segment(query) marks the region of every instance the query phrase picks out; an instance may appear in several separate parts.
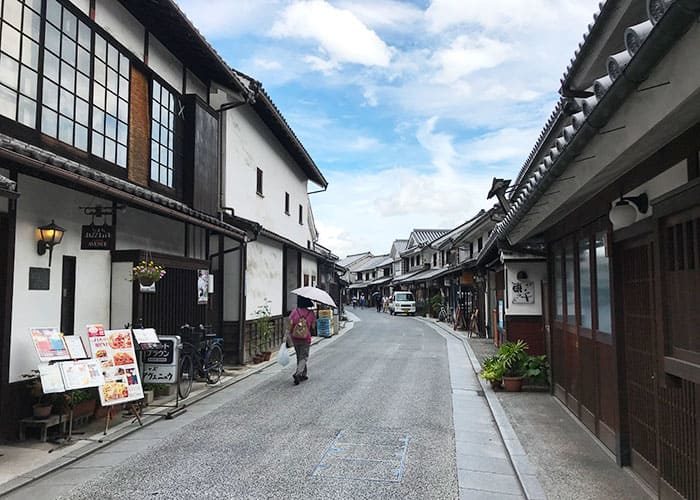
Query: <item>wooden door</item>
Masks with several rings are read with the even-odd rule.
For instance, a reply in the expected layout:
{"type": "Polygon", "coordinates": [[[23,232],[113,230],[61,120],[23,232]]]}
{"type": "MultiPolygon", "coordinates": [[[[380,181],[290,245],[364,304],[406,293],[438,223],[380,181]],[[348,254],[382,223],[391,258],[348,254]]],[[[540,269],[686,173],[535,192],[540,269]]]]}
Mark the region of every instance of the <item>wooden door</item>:
{"type": "Polygon", "coordinates": [[[621,288],[622,323],[620,330],[623,344],[625,364],[624,368],[627,412],[626,418],[629,435],[630,457],[632,467],[653,489],[658,490],[658,447],[657,383],[656,376],[657,361],[656,342],[656,314],[654,272],[655,259],[653,242],[645,238],[624,243],[616,256],[617,269],[621,270],[621,288]]]}
{"type": "Polygon", "coordinates": [[[74,335],[75,321],[75,305],[76,283],[76,257],[70,256],[63,256],[62,264],[61,312],[60,327],[62,332],[67,335],[74,335]]]}

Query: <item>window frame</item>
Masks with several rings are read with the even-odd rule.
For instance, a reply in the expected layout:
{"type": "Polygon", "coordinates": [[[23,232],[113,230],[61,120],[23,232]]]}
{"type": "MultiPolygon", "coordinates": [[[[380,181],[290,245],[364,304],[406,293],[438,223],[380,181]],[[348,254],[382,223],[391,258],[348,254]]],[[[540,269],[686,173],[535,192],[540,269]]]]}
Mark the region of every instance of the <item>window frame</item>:
{"type": "Polygon", "coordinates": [[[264,177],[263,171],[261,168],[257,167],[256,168],[256,194],[261,197],[264,197],[263,187],[264,177]]]}
{"type": "MultiPolygon", "coordinates": [[[[177,191],[179,179],[178,178],[178,137],[181,125],[180,112],[183,106],[180,93],[172,87],[155,73],[151,71],[149,85],[149,101],[151,116],[149,122],[149,187],[171,192],[177,191]],[[174,109],[172,112],[173,116],[173,128],[168,130],[172,135],[172,150],[166,147],[168,151],[172,153],[172,163],[171,167],[158,163],[158,179],[153,179],[153,149],[154,133],[153,129],[155,117],[153,110],[154,100],[154,91],[156,83],[160,88],[161,92],[160,99],[162,99],[163,91],[167,92],[172,96],[174,109]],[[162,166],[165,166],[166,170],[170,170],[172,185],[165,184],[160,181],[160,174],[162,166]],[[176,109],[179,103],[180,110],[176,109]]],[[[157,142],[159,146],[159,159],[163,145],[161,142],[162,132],[159,132],[159,138],[157,142]]],[[[162,108],[158,113],[162,118],[162,108]]],[[[158,103],[161,108],[162,104],[159,99],[158,103]]],[[[162,126],[159,120],[159,127],[162,126]]]]}

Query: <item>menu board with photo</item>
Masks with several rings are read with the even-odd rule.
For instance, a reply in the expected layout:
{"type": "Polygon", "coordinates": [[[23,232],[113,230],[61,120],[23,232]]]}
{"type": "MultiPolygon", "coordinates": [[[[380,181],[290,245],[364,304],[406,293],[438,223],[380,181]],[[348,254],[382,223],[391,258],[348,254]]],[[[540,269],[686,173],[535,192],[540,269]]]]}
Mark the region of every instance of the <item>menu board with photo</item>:
{"type": "Polygon", "coordinates": [[[55,327],[47,328],[30,328],[31,337],[40,361],[44,362],[64,360],[70,359],[70,355],[65,343],[63,334],[55,327]]]}
{"type": "Polygon", "coordinates": [[[66,390],[82,389],[92,387],[97,387],[103,385],[105,381],[100,365],[95,359],[85,359],[76,361],[66,361],[59,364],[66,390]]]}
{"type": "Polygon", "coordinates": [[[98,362],[104,375],[104,385],[100,386],[99,391],[102,405],[107,406],[142,399],[143,393],[131,331],[127,329],[119,330],[104,330],[103,325],[88,325],[88,336],[93,358],[98,362]]]}

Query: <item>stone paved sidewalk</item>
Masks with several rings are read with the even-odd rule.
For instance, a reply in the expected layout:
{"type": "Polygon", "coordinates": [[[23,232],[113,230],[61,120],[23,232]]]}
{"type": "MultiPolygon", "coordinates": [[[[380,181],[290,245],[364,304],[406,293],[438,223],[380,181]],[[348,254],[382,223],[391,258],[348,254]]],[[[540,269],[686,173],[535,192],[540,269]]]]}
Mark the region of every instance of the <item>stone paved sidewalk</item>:
{"type": "MultiPolygon", "coordinates": [[[[547,498],[577,500],[640,499],[656,497],[627,469],[618,467],[614,457],[558,400],[548,393],[534,392],[512,393],[488,390],[500,404],[529,461],[528,472],[536,476],[547,498]]],[[[437,323],[445,330],[464,339],[479,363],[486,357],[497,352],[492,339],[468,338],[461,332],[453,332],[448,325],[437,323]]]]}

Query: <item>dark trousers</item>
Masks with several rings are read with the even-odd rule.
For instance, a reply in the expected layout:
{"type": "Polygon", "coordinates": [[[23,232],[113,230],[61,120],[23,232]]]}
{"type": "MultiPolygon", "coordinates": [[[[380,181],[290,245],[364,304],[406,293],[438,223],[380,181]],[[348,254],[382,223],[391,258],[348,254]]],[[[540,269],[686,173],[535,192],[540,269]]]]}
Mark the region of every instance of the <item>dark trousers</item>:
{"type": "Polygon", "coordinates": [[[297,363],[297,368],[294,376],[307,376],[307,365],[310,349],[310,344],[304,343],[294,343],[294,348],[296,353],[297,363]]]}

